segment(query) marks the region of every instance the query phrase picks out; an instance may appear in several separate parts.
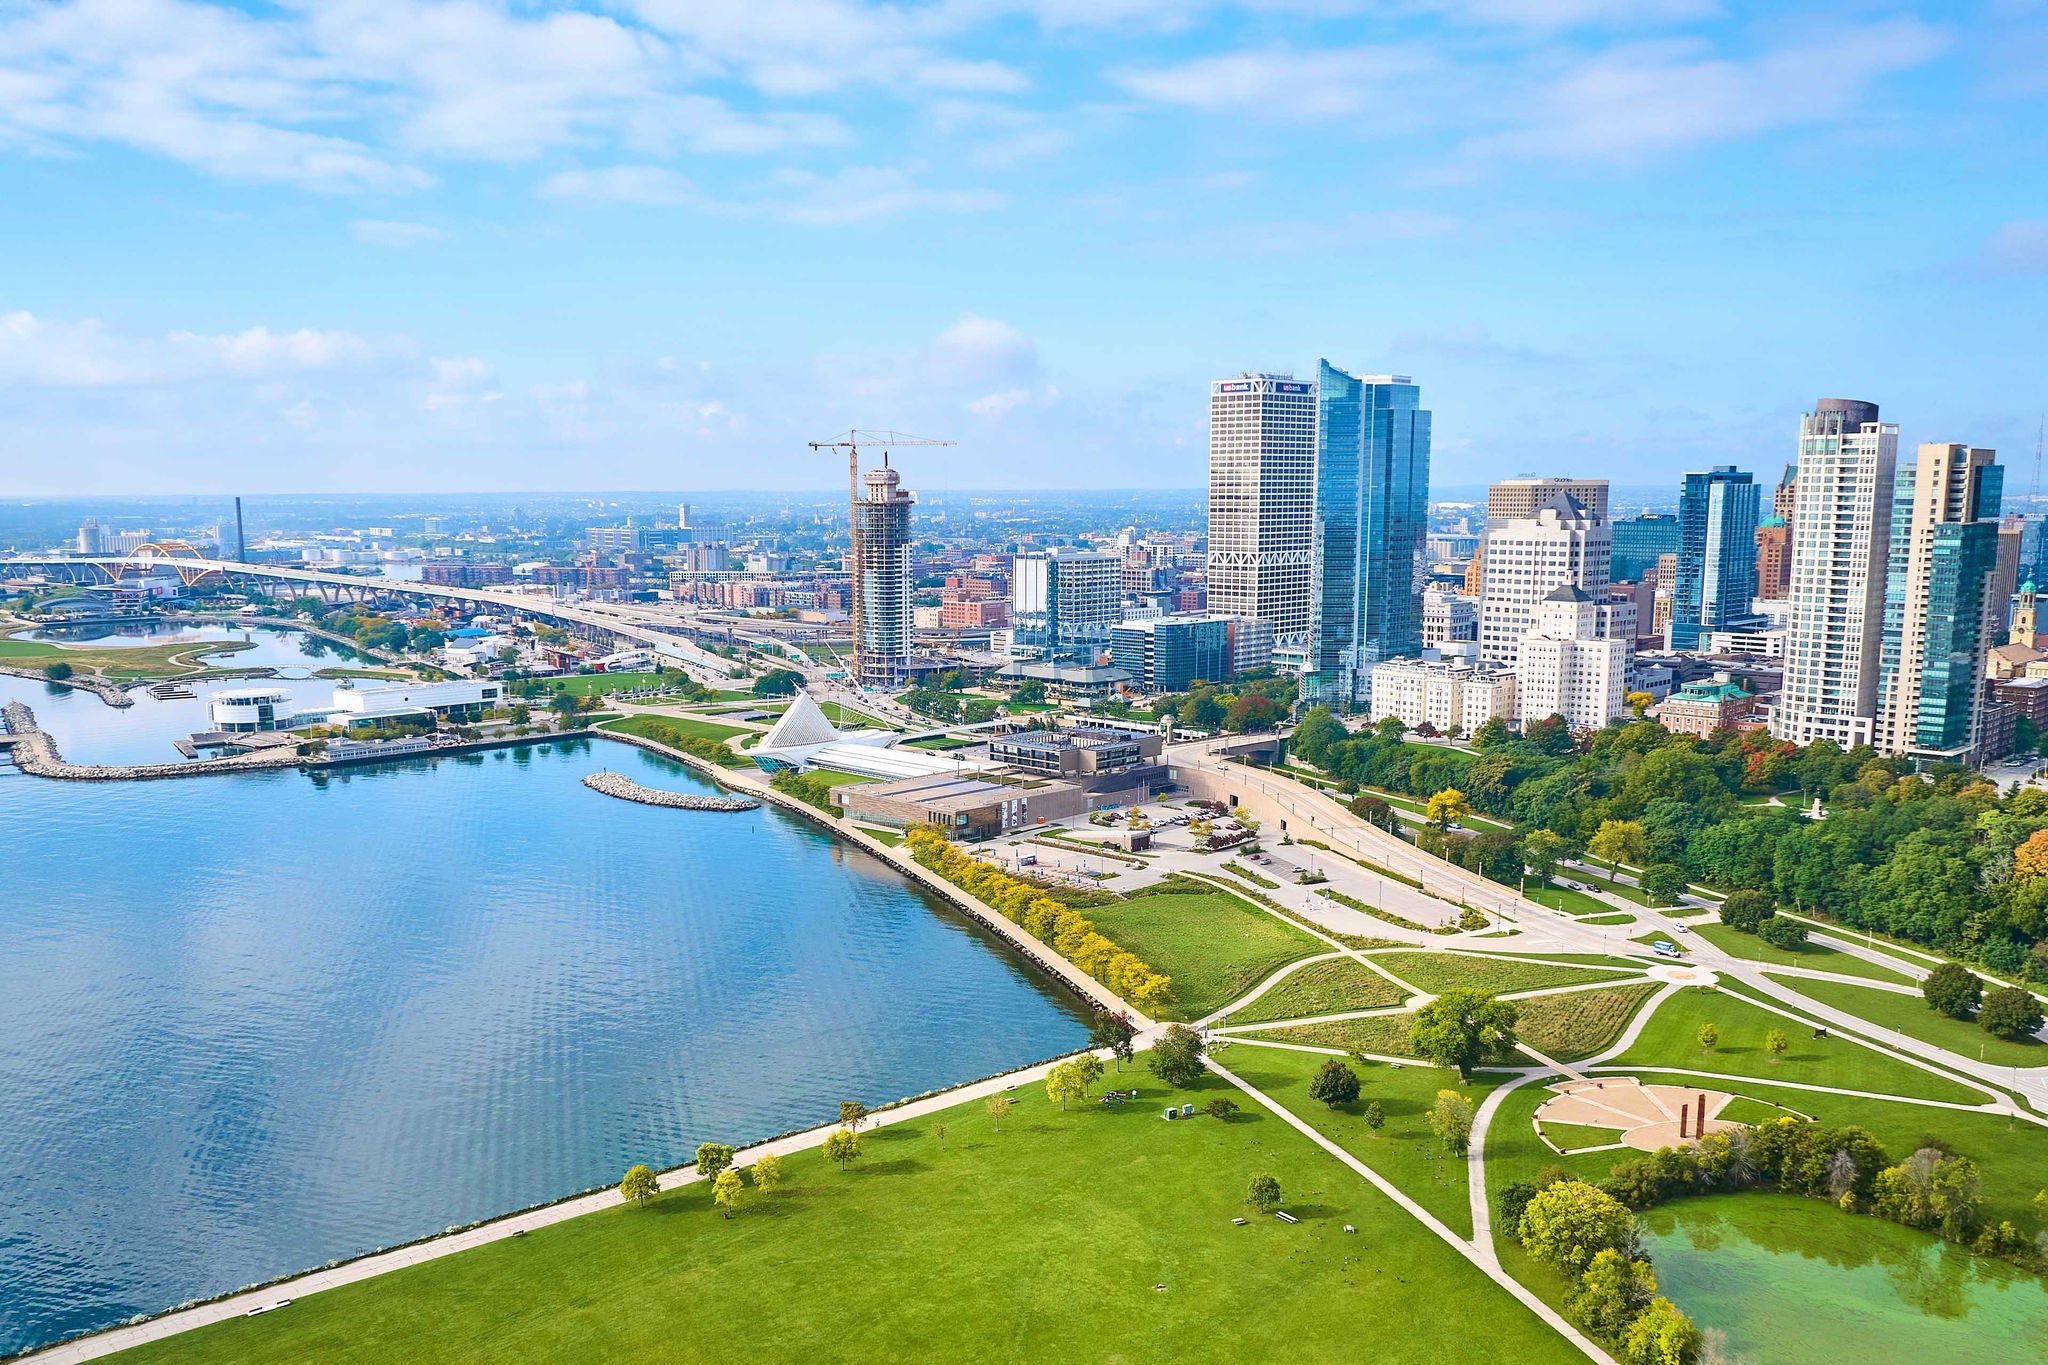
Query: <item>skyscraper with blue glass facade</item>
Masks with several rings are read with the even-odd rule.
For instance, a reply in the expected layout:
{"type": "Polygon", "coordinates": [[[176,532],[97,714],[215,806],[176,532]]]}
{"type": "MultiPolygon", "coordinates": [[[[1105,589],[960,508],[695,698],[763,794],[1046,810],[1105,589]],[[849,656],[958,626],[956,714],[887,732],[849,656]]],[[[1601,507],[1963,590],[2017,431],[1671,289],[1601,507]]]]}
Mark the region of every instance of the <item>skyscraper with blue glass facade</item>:
{"type": "Polygon", "coordinates": [[[1406,375],[1355,376],[1324,361],[1319,362],[1315,523],[1314,665],[1322,692],[1344,702],[1364,699],[1374,662],[1421,651],[1421,591],[1424,579],[1432,413],[1419,407],[1419,387],[1406,375]]]}
{"type": "Polygon", "coordinates": [[[1703,635],[1712,632],[1756,629],[1762,622],[1751,610],[1757,587],[1755,537],[1759,519],[1759,491],[1750,473],[1719,465],[1708,471],[1684,474],[1678,517],[1679,542],[1670,621],[1666,633],[1666,648],[1683,650],[1698,649],[1703,635]]]}

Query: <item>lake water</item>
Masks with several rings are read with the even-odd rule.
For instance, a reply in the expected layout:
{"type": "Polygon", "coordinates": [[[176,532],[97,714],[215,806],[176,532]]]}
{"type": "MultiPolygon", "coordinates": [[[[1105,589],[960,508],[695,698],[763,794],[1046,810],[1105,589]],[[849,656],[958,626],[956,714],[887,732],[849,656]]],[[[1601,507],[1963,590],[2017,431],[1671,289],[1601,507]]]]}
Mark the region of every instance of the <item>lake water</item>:
{"type": "MultiPolygon", "coordinates": [[[[70,784],[29,778],[0,761],[0,1194],[0,1353],[613,1181],[631,1163],[678,1164],[703,1140],[746,1142],[828,1119],[844,1097],[876,1103],[1020,1066],[1081,1044],[1085,1013],[1007,950],[877,861],[774,809],[732,816],[661,809],[601,796],[579,779],[606,766],[668,790],[709,790],[685,769],[621,744],[582,740],[308,776],[297,771],[130,784],[70,784]]],[[[82,737],[142,719],[81,694],[57,704],[27,682],[69,755],[93,757],[82,737]]]]}
{"type": "Polygon", "coordinates": [[[1720,1328],[1736,1356],[1752,1365],[1895,1365],[2048,1359],[2048,1295],[2040,1278],[1881,1220],[1844,1214],[1823,1202],[1776,1194],[1748,1194],[1683,1201],[1640,1216],[1660,1289],[1702,1328],[1720,1328]]]}
{"type": "MultiPolygon", "coordinates": [[[[80,764],[126,764],[176,762],[181,758],[173,742],[212,728],[208,712],[209,695],[218,690],[263,685],[266,679],[237,678],[187,681],[195,696],[187,699],[158,699],[142,686],[128,689],[133,707],[111,708],[93,692],[0,674],[0,703],[18,701],[30,706],[67,761],[80,764]]],[[[18,637],[106,649],[143,645],[246,641],[251,647],[208,658],[217,667],[239,669],[269,668],[302,708],[319,709],[328,706],[337,682],[312,678],[323,667],[361,667],[361,656],[348,647],[294,630],[158,623],[43,629],[18,637]]]]}

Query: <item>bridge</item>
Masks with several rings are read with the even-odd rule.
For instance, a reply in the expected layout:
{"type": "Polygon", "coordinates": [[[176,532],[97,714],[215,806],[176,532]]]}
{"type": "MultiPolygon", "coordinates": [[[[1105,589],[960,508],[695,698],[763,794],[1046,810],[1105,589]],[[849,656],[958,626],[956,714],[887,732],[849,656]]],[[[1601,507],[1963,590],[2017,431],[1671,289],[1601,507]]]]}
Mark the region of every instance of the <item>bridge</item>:
{"type": "Polygon", "coordinates": [[[76,583],[114,584],[131,575],[171,568],[186,586],[289,584],[330,604],[393,595],[487,606],[601,634],[639,646],[672,661],[715,672],[721,678],[733,676],[739,666],[658,625],[654,612],[635,612],[617,605],[572,604],[546,597],[502,590],[453,587],[379,577],[357,576],[275,565],[213,559],[179,541],[141,547],[125,556],[20,556],[0,559],[0,572],[34,572],[76,583]]]}

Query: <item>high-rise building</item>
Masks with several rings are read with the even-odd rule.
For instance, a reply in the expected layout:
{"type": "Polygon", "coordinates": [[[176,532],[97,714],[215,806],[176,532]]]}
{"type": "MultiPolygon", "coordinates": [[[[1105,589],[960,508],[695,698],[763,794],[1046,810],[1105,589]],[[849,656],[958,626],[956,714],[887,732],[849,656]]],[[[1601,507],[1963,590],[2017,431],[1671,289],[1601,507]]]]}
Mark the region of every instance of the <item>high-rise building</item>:
{"type": "Polygon", "coordinates": [[[1014,623],[1014,651],[1020,657],[1061,658],[1100,648],[1108,643],[1110,627],[1120,619],[1124,563],[1120,554],[1074,547],[1056,547],[1023,552],[1014,557],[1011,584],[1011,616],[1014,623]]]}
{"type": "Polygon", "coordinates": [[[1789,526],[1794,522],[1797,502],[1797,463],[1786,465],[1780,481],[1773,490],[1772,513],[1789,526]]]}
{"type": "Polygon", "coordinates": [[[908,682],[913,620],[913,581],[911,571],[911,509],[915,495],[900,488],[897,472],[886,467],[863,474],[861,496],[852,506],[855,569],[853,622],[857,681],[863,687],[898,688],[908,682]]]}
{"type": "Polygon", "coordinates": [[[1782,516],[1774,515],[1761,520],[1755,535],[1755,567],[1758,597],[1776,601],[1784,599],[1789,591],[1791,554],[1791,531],[1782,516]]]}
{"type": "Polygon", "coordinates": [[[1611,543],[1609,523],[1565,491],[1555,491],[1550,502],[1526,518],[1512,518],[1490,526],[1486,536],[1478,621],[1479,658],[1488,663],[1513,664],[1521,638],[1534,627],[1537,605],[1559,586],[1573,586],[1597,601],[1608,596],[1611,543]]]}
{"type": "Polygon", "coordinates": [[[1344,701],[1364,700],[1372,664],[1380,659],[1416,653],[1422,648],[1420,593],[1425,583],[1431,413],[1419,407],[1419,389],[1406,375],[1355,376],[1322,360],[1317,379],[1314,666],[1344,701]]]}
{"type": "Polygon", "coordinates": [[[1197,681],[1219,682],[1230,672],[1230,622],[1220,616],[1162,617],[1119,623],[1111,629],[1111,664],[1128,672],[1139,689],[1149,692],[1181,692],[1197,681]]]}
{"type": "Polygon", "coordinates": [[[1632,642],[1612,635],[1602,617],[1602,604],[1582,589],[1568,584],[1555,587],[1536,605],[1532,628],[1519,639],[1515,670],[1523,727],[1554,715],[1562,717],[1573,730],[1599,729],[1624,709],[1632,642]]]}
{"type": "Polygon", "coordinates": [[[1553,502],[1559,493],[1568,495],[1590,514],[1603,522],[1609,519],[1609,483],[1605,479],[1592,480],[1557,477],[1520,476],[1489,485],[1486,511],[1489,524],[1501,521],[1528,519],[1553,502]]]}
{"type": "Polygon", "coordinates": [[[1635,517],[1612,520],[1612,551],[1610,578],[1616,582],[1639,582],[1646,571],[1652,569],[1663,555],[1677,553],[1680,547],[1680,518],[1673,515],[1644,512],[1635,517]]]}
{"type": "Polygon", "coordinates": [[[1753,630],[1762,624],[1751,608],[1757,589],[1755,537],[1758,523],[1758,490],[1750,473],[1719,465],[1708,471],[1684,474],[1678,519],[1680,533],[1670,621],[1666,634],[1667,649],[1696,650],[1703,633],[1753,630]]]}
{"type": "Polygon", "coordinates": [[[1773,736],[1801,746],[1826,738],[1847,749],[1875,740],[1878,669],[1897,448],[1898,426],[1880,422],[1878,406],[1861,400],[1822,399],[1801,423],[1785,667],[1781,694],[1770,715],[1773,736]]]}
{"type": "Polygon", "coordinates": [[[1892,513],[1881,660],[1878,747],[1889,753],[1975,764],[1981,757],[1986,655],[1997,642],[2006,604],[1997,594],[2000,503],[2003,473],[1992,450],[1953,444],[1921,444],[1915,462],[1898,468],[1892,513]]]}
{"type": "Polygon", "coordinates": [[[1211,383],[1207,602],[1211,612],[1255,617],[1272,623],[1278,644],[1304,643],[1311,629],[1312,607],[1317,406],[1315,384],[1285,375],[1249,374],[1211,383]]]}
{"type": "Polygon", "coordinates": [[[1447,643],[1475,642],[1477,638],[1477,604],[1474,600],[1442,590],[1432,589],[1423,593],[1422,616],[1422,644],[1425,649],[1442,646],[1447,643]]]}

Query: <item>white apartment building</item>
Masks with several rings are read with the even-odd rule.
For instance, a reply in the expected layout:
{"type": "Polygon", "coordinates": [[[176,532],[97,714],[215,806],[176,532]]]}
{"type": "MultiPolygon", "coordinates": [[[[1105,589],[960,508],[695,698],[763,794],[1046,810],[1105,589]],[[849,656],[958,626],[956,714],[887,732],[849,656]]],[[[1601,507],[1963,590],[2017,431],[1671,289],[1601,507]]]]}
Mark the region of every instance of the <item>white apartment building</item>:
{"type": "Polygon", "coordinates": [[[1484,666],[1476,668],[1462,662],[1436,662],[1417,659],[1399,659],[1375,665],[1370,672],[1370,716],[1374,723],[1393,715],[1411,728],[1427,723],[1446,733],[1472,734],[1495,717],[1512,724],[1516,717],[1517,679],[1511,671],[1484,666]]]}
{"type": "Polygon", "coordinates": [[[1119,554],[1072,547],[1057,547],[1016,554],[1012,565],[1011,600],[1014,644],[1035,650],[1029,657],[1057,658],[1108,645],[1110,628],[1122,619],[1123,559],[1119,554]]]}
{"type": "Polygon", "coordinates": [[[1317,451],[1317,386],[1285,375],[1247,374],[1212,383],[1207,606],[1212,613],[1258,618],[1272,623],[1277,645],[1292,645],[1305,641],[1313,620],[1314,522],[1317,451]]]}
{"type": "Polygon", "coordinates": [[[1558,586],[1574,587],[1598,603],[1607,599],[1612,535],[1608,521],[1567,493],[1558,493],[1532,517],[1510,519],[1489,527],[1485,540],[1478,619],[1479,654],[1484,663],[1514,664],[1521,639],[1536,627],[1537,606],[1558,586]]]}
{"type": "Polygon", "coordinates": [[[1793,529],[1789,617],[1782,693],[1769,718],[1772,736],[1801,746],[1826,738],[1846,749],[1874,742],[1883,608],[1898,439],[1898,426],[1879,422],[1877,405],[1857,400],[1823,399],[1802,419],[1797,477],[1798,513],[1793,529]]]}
{"type": "Polygon", "coordinates": [[[1554,588],[1536,608],[1534,628],[1520,639],[1515,669],[1522,725],[1560,715],[1573,730],[1599,729],[1624,710],[1632,649],[1630,640],[1607,637],[1602,624],[1602,604],[1580,589],[1569,585],[1554,588]]]}
{"type": "Polygon", "coordinates": [[[1422,599],[1421,630],[1424,649],[1437,648],[1448,642],[1470,642],[1478,639],[1478,603],[1473,599],[1439,589],[1425,590],[1422,599]]]}

